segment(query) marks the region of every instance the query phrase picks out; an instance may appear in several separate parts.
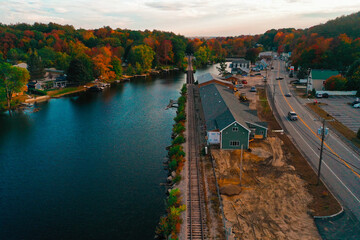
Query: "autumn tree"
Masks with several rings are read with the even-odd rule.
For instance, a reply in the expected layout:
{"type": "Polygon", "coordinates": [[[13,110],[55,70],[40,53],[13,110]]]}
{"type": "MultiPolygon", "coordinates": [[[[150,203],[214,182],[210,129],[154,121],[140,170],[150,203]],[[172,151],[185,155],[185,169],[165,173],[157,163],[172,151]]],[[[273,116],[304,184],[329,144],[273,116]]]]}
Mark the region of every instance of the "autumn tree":
{"type": "Polygon", "coordinates": [[[326,90],[335,91],[340,91],[345,90],[346,82],[347,82],[346,78],[342,76],[340,74],[338,75],[329,77],[325,82],[325,88],[326,90]]]}
{"type": "Polygon", "coordinates": [[[10,64],[6,63],[0,63],[0,91],[4,92],[6,97],[8,110],[9,110],[9,114],[11,115],[11,101],[14,93],[17,93],[22,91],[24,87],[27,83],[30,77],[29,73],[26,69],[12,66],[10,64]]]}
{"type": "Polygon", "coordinates": [[[171,41],[166,39],[165,39],[161,41],[159,47],[158,46],[158,51],[161,63],[165,63],[166,66],[168,63],[173,61],[174,54],[172,50],[173,47],[171,41]]]}

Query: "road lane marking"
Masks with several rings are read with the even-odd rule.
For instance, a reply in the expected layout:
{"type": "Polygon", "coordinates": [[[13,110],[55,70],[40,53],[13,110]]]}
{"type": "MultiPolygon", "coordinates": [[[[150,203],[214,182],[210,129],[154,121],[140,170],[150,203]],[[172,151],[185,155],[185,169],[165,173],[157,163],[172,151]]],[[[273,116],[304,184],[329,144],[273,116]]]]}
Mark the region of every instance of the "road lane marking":
{"type": "MultiPolygon", "coordinates": [[[[336,156],[343,162],[345,166],[349,168],[358,178],[360,178],[360,174],[356,172],[353,168],[340,157],[324,140],[324,146],[326,147],[336,156]]],[[[316,137],[321,141],[321,139],[306,123],[299,115],[298,118],[313,134],[316,137]]],[[[278,85],[279,87],[283,98],[284,98],[286,102],[291,109],[291,110],[295,112],[295,111],[288,101],[284,95],[280,82],[279,80],[278,85]]],[[[280,61],[278,65],[279,69],[280,69],[280,61]]],[[[279,76],[279,72],[280,72],[279,70],[278,74],[279,76]]]]}
{"type": "MultiPolygon", "coordinates": [[[[356,200],[357,201],[360,203],[360,199],[348,188],[345,184],[336,174],[327,164],[324,158],[323,162],[324,164],[327,168],[338,180],[348,191],[356,200]]],[[[315,155],[315,156],[319,158],[319,156],[315,151],[308,143],[299,132],[292,124],[289,124],[297,133],[304,142],[311,150],[315,155]]],[[[286,118],[286,116],[284,112],[283,112],[281,108],[279,108],[279,109],[286,118]]],[[[313,168],[311,164],[309,165],[313,168]]]]}

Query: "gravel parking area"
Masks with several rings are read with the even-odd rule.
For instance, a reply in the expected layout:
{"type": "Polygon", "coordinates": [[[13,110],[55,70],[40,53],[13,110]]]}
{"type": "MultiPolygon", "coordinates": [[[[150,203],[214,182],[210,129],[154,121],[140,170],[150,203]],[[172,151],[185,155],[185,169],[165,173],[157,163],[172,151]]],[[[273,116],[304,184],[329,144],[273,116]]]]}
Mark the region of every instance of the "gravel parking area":
{"type": "Polygon", "coordinates": [[[332,96],[327,99],[326,98],[318,99],[318,102],[325,103],[328,105],[320,105],[323,110],[324,110],[343,124],[355,132],[357,132],[360,127],[360,109],[358,108],[354,108],[350,105],[348,103],[355,101],[356,97],[346,96],[332,96]]]}

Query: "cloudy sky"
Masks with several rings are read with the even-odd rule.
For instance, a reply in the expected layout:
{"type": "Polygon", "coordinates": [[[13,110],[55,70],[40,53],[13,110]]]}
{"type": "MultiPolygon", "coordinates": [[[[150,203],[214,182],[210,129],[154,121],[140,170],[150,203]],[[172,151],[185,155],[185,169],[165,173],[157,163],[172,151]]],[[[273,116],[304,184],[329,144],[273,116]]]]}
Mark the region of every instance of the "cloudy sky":
{"type": "Polygon", "coordinates": [[[360,11],[360,5],[357,0],[237,0],[229,0],[225,1],[217,0],[0,0],[0,21],[5,24],[23,22],[29,23],[40,22],[53,22],[73,25],[77,28],[98,28],[104,26],[109,26],[113,28],[124,28],[137,30],[154,29],[170,31],[188,36],[234,36],[244,34],[253,34],[262,33],[272,28],[281,28],[286,27],[305,28],[316,24],[323,23],[330,19],[355,12],[360,11]]]}

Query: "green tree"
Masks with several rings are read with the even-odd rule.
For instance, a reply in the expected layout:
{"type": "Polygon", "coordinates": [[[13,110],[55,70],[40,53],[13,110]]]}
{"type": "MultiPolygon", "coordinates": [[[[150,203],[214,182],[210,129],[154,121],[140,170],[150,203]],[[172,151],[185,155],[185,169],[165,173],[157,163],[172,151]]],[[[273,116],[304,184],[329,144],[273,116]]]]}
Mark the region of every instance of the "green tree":
{"type": "Polygon", "coordinates": [[[63,70],[67,70],[69,67],[71,60],[71,58],[67,53],[57,52],[55,58],[55,68],[58,69],[63,70]]]}
{"type": "Polygon", "coordinates": [[[44,67],[40,57],[38,55],[36,51],[34,51],[30,56],[28,61],[28,65],[27,70],[29,71],[31,80],[37,80],[43,78],[45,73],[44,71],[44,67]]]}
{"type": "Polygon", "coordinates": [[[359,93],[360,89],[360,59],[356,61],[349,67],[349,68],[346,74],[347,82],[346,86],[347,90],[357,90],[359,93]]]}
{"type": "Polygon", "coordinates": [[[14,67],[7,63],[1,63],[0,66],[0,90],[4,92],[6,97],[8,110],[10,115],[11,115],[11,101],[14,93],[16,93],[21,92],[24,87],[28,81],[30,77],[29,72],[25,69],[17,67],[14,67]]]}
{"type": "Polygon", "coordinates": [[[308,70],[305,68],[301,67],[297,74],[297,78],[300,79],[304,79],[308,77],[308,70]]]}
{"type": "Polygon", "coordinates": [[[154,59],[155,53],[152,49],[152,48],[146,45],[139,45],[134,47],[133,48],[130,56],[130,60],[133,65],[136,65],[136,63],[139,63],[144,71],[147,71],[151,69],[152,63],[154,59]]]}
{"type": "Polygon", "coordinates": [[[209,61],[211,61],[211,53],[210,49],[206,46],[201,46],[198,51],[196,51],[194,55],[196,59],[196,65],[199,66],[203,66],[207,64],[208,64],[209,61]]]}
{"type": "Polygon", "coordinates": [[[226,63],[222,61],[221,63],[220,61],[220,67],[216,67],[219,72],[221,76],[225,77],[226,75],[231,74],[225,69],[227,68],[227,64],[226,63]]]}
{"type": "Polygon", "coordinates": [[[122,75],[123,71],[121,63],[121,61],[118,57],[114,56],[116,57],[113,57],[110,63],[110,64],[112,67],[111,66],[111,70],[115,72],[116,76],[119,77],[122,75]]]}
{"type": "Polygon", "coordinates": [[[84,84],[93,80],[93,76],[92,65],[90,59],[89,60],[87,56],[82,56],[75,58],[70,62],[69,67],[67,73],[67,79],[71,82],[78,85],[84,84]]]}
{"type": "Polygon", "coordinates": [[[49,67],[54,67],[57,53],[50,47],[47,46],[43,48],[38,50],[38,54],[41,59],[41,60],[43,63],[44,67],[51,68],[49,67]]]}

